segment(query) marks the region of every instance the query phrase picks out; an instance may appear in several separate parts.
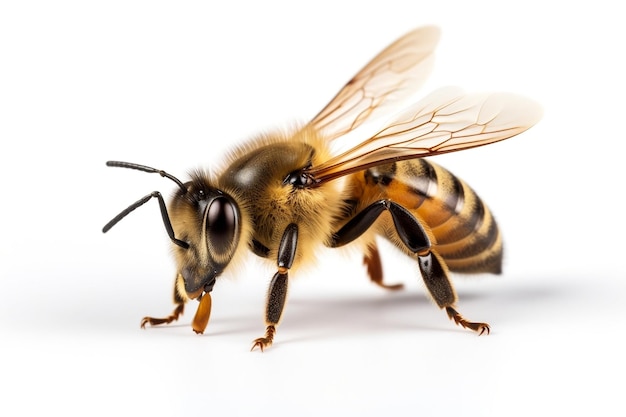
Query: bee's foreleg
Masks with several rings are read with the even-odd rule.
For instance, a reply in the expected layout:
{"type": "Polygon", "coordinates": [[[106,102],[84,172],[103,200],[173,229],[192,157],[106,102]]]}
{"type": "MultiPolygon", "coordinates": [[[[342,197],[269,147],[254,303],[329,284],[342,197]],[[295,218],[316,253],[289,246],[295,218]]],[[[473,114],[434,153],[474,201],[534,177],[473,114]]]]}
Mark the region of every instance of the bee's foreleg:
{"type": "Polygon", "coordinates": [[[286,229],[282,237],[278,252],[277,262],[278,270],[271,280],[267,296],[266,313],[266,331],[264,337],[258,338],[254,341],[251,350],[253,350],[257,347],[262,351],[267,347],[272,345],[275,332],[282,315],[286,300],[288,289],[288,271],[292,266],[296,253],[298,234],[298,226],[292,223],[286,229]]]}
{"type": "Polygon", "coordinates": [[[177,320],[179,316],[183,314],[186,300],[183,296],[181,296],[178,290],[178,281],[182,279],[182,276],[179,275],[175,281],[174,290],[174,302],[176,306],[173,312],[168,316],[164,318],[144,317],[141,321],[141,328],[145,328],[146,324],[150,324],[152,326],[163,324],[168,324],[172,322],[177,320]]]}

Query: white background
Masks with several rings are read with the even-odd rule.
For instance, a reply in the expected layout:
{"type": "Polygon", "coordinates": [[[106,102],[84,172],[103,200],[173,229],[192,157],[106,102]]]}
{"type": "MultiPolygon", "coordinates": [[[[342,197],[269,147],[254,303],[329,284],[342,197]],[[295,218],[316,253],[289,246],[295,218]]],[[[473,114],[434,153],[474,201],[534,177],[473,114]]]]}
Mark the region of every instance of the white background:
{"type": "Polygon", "coordinates": [[[231,3],[142,1],[72,2],[3,2],[0,6],[0,179],[2,186],[0,260],[0,415],[32,415],[35,411],[71,415],[463,415],[624,415],[624,305],[623,227],[624,49],[623,15],[608,1],[559,3],[542,1],[404,2],[387,0],[376,5],[319,1],[304,3],[268,1],[231,3]],[[543,104],[545,115],[540,124],[522,136],[495,145],[435,158],[474,187],[494,211],[505,234],[507,252],[504,275],[456,279],[460,311],[470,318],[490,322],[493,333],[482,338],[454,326],[425,296],[415,265],[384,248],[386,280],[406,283],[405,292],[388,293],[369,283],[358,256],[344,257],[325,250],[318,268],[293,279],[288,306],[274,346],[265,352],[248,352],[253,339],[262,335],[265,290],[273,271],[253,260],[215,285],[212,318],[205,336],[195,336],[189,326],[195,303],[175,326],[139,329],[141,316],[169,314],[174,267],[156,203],[151,201],[103,236],[100,227],[127,205],[154,189],[169,194],[175,185],[155,175],[104,167],[106,159],[126,160],[162,168],[184,179],[191,169],[210,166],[229,148],[257,132],[304,121],[313,116],[364,63],[398,36],[422,24],[437,24],[443,31],[435,68],[422,93],[449,84],[472,90],[510,91],[530,96],[543,104]]]}

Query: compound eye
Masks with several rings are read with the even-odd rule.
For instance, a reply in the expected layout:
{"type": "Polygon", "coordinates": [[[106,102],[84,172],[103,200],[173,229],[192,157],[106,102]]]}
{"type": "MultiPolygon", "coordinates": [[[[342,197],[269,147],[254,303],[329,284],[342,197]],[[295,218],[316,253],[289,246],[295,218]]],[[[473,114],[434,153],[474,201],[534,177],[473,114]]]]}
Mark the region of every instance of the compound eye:
{"type": "Polygon", "coordinates": [[[206,214],[206,230],[208,238],[209,251],[218,256],[223,255],[228,256],[234,250],[236,241],[238,235],[239,221],[237,208],[227,197],[220,196],[211,201],[206,214]]]}

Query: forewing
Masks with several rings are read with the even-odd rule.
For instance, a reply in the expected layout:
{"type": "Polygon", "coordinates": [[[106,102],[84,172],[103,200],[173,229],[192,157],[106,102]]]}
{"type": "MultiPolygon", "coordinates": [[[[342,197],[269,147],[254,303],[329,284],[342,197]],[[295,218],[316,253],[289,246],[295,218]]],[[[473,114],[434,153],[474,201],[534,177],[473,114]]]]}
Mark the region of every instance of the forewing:
{"type": "Polygon", "coordinates": [[[355,147],[307,171],[316,185],[317,184],[373,166],[393,161],[425,157],[484,145],[506,139],[525,131],[541,119],[541,109],[535,102],[523,97],[507,93],[485,94],[466,94],[455,88],[445,88],[436,91],[403,112],[386,127],[374,136],[355,147]]]}
{"type": "Polygon", "coordinates": [[[433,52],[439,39],[440,33],[438,28],[429,26],[420,28],[408,33],[389,46],[373,59],[357,74],[350,80],[321,112],[310,121],[309,125],[322,132],[329,141],[345,134],[356,128],[368,119],[372,119],[382,114],[389,104],[405,99],[422,85],[432,68],[433,52]]]}

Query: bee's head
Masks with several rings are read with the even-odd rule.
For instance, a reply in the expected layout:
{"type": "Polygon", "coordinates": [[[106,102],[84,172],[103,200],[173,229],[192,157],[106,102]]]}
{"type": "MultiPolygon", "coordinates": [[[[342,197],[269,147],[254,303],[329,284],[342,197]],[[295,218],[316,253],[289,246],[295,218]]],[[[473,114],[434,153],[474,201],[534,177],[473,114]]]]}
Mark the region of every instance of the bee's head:
{"type": "Polygon", "coordinates": [[[178,266],[178,272],[184,281],[184,289],[190,299],[194,299],[212,291],[215,281],[234,257],[241,239],[241,211],[233,197],[213,186],[207,175],[199,173],[193,175],[191,181],[184,183],[164,171],[141,165],[123,162],[109,161],[108,166],[129,168],[151,173],[157,173],[175,182],[179,188],[174,195],[169,208],[169,213],[161,194],[155,191],[139,200],[120,213],[103,228],[103,233],[107,231],[128,214],[154,197],[158,199],[164,224],[170,238],[174,245],[174,250],[178,266]]]}
{"type": "Polygon", "coordinates": [[[187,247],[176,244],[174,248],[180,274],[184,278],[185,290],[189,298],[196,298],[204,292],[210,292],[216,280],[233,258],[238,249],[241,236],[241,214],[240,209],[235,199],[225,192],[211,185],[210,180],[202,174],[195,174],[191,181],[184,184],[185,190],[181,189],[175,193],[170,205],[170,218],[177,238],[187,243],[187,247]]]}

